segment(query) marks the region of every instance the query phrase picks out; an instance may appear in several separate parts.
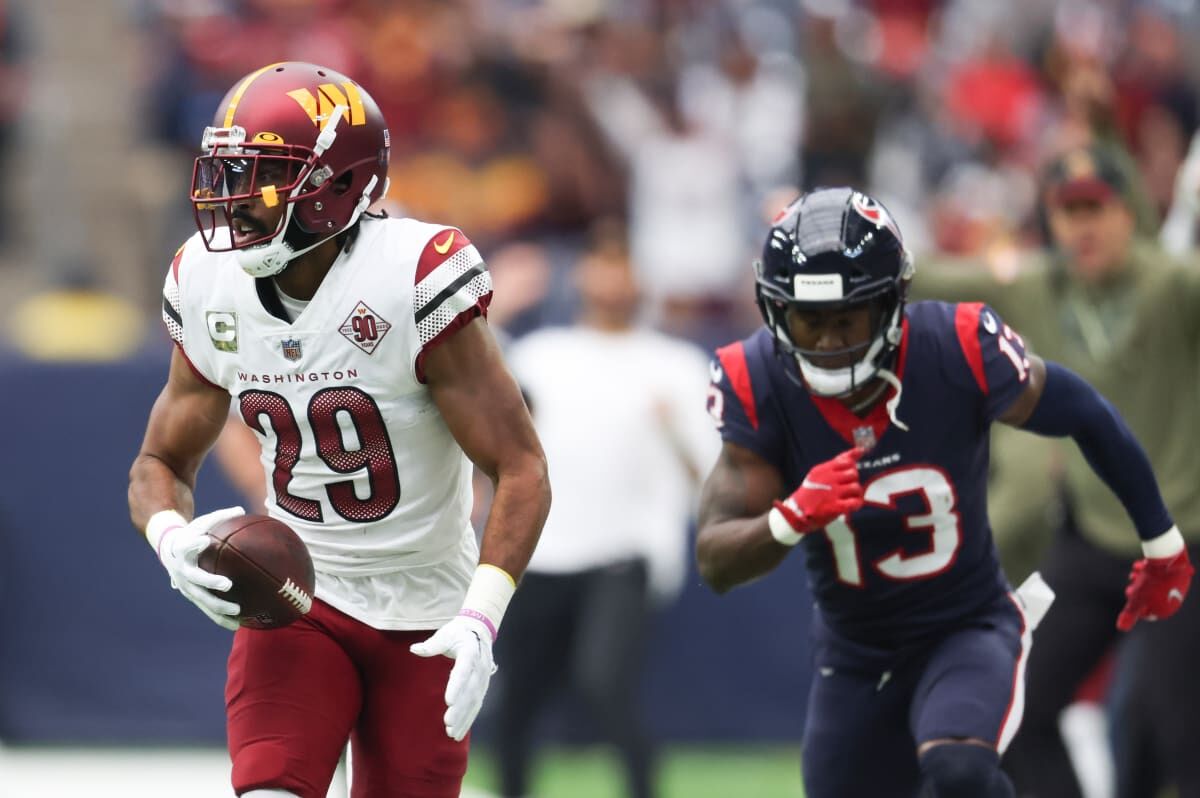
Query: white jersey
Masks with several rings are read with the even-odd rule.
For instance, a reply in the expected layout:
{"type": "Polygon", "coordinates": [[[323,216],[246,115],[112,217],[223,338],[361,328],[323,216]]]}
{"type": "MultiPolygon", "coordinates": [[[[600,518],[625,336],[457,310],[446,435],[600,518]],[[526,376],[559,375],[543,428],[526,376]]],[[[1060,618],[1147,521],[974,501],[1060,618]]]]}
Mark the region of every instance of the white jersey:
{"type": "Polygon", "coordinates": [[[351,248],[336,260],[315,295],[295,320],[288,323],[270,279],[255,280],[241,269],[232,253],[209,253],[197,234],[179,250],[165,281],[163,315],[170,334],[200,378],[229,392],[244,421],[260,436],[270,514],[291,526],[307,544],[318,575],[316,595],[336,608],[378,628],[413,629],[437,627],[457,614],[479,554],[469,518],[472,498],[470,464],[441,417],[421,376],[422,355],[438,340],[486,311],[492,284],[480,255],[460,231],[407,219],[365,219],[351,248]]]}

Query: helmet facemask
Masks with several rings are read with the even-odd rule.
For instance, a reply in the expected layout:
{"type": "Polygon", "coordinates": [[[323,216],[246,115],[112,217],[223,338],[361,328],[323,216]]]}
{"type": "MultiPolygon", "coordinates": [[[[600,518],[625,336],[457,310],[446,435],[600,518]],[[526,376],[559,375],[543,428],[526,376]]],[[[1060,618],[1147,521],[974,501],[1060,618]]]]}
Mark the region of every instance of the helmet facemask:
{"type": "Polygon", "coordinates": [[[331,168],[321,162],[321,156],[335,140],[344,109],[339,105],[325,124],[313,148],[297,145],[273,145],[257,141],[245,145],[246,132],[242,127],[206,128],[201,146],[208,154],[196,158],[191,196],[194,215],[207,250],[218,252],[235,251],[241,267],[254,278],[279,274],[289,262],[353,225],[369,205],[378,179],[372,176],[350,211],[348,222],[338,225],[327,219],[323,229],[309,230],[303,218],[318,216],[325,210],[323,201],[345,203],[337,189],[346,187],[350,169],[335,177],[331,168]],[[274,229],[240,240],[235,232],[245,215],[238,212],[239,207],[258,202],[269,208],[284,205],[274,229]],[[224,226],[224,236],[217,231],[224,226]]]}
{"type": "Polygon", "coordinates": [[[904,300],[895,286],[890,286],[876,295],[845,303],[815,303],[800,301],[771,290],[759,290],[760,310],[774,337],[776,347],[779,352],[790,356],[798,368],[785,372],[813,394],[825,397],[842,398],[852,395],[871,382],[883,368],[887,368],[901,340],[904,300]],[[870,337],[866,340],[838,350],[822,350],[804,349],[794,342],[787,318],[788,309],[804,311],[857,309],[865,306],[870,310],[870,337]],[[853,358],[845,365],[833,367],[821,364],[845,358],[853,358]]]}

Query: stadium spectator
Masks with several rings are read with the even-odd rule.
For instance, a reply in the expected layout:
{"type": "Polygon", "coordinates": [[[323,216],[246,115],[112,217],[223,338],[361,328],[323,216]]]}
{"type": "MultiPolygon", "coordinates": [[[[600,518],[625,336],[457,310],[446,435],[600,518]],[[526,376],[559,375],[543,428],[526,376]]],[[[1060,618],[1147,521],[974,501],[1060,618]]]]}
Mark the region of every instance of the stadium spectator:
{"type": "Polygon", "coordinates": [[[686,574],[686,528],[695,484],[716,453],[702,399],[707,373],[706,361],[700,349],[648,329],[638,323],[639,289],[624,241],[624,230],[603,225],[575,272],[580,304],[576,325],[537,331],[518,340],[508,352],[513,371],[525,391],[554,476],[555,500],[542,538],[509,611],[497,655],[502,682],[496,716],[501,792],[507,798],[528,796],[537,725],[549,700],[563,688],[578,691],[604,739],[615,745],[625,771],[628,795],[639,798],[654,796],[654,747],[637,709],[652,606],[676,595],[686,574]]]}
{"type": "Polygon", "coordinates": [[[219,106],[196,164],[191,192],[200,231],[179,249],[165,279],[162,317],[176,345],[166,385],[156,402],[130,475],[129,510],[178,589],[214,622],[235,632],[229,661],[226,712],[233,787],[242,796],[324,797],[347,739],[351,744],[355,794],[457,796],[466,770],[469,731],[493,673],[492,644],[509,600],[536,542],[550,501],[544,456],[519,392],[484,321],[492,286],[482,259],[462,231],[409,219],[390,219],[363,213],[385,193],[389,145],[383,116],[364,88],[333,69],[287,61],[259,68],[235,83],[219,106]],[[196,565],[212,527],[243,512],[233,507],[193,517],[195,473],[224,426],[235,393],[242,419],[259,434],[269,483],[268,511],[297,531],[313,556],[318,582],[309,613],[287,628],[264,631],[238,626],[239,606],[221,597],[232,582],[196,565]],[[472,528],[469,458],[493,479],[496,494],[480,545],[472,528]]]}

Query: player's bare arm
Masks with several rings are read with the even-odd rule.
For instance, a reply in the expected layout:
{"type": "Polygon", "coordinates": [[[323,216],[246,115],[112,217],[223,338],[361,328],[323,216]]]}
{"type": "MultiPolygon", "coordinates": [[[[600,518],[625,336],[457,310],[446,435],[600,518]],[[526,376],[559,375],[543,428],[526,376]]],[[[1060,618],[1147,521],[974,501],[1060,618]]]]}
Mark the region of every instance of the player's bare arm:
{"type": "Polygon", "coordinates": [[[481,706],[494,666],[490,649],[518,579],[525,570],[549,510],[550,494],[546,461],[519,388],[508,371],[485,320],[476,318],[427,353],[423,368],[432,397],[451,433],[474,464],[493,481],[494,499],[484,531],[479,565],[458,615],[427,640],[410,647],[413,652],[424,657],[444,655],[456,660],[446,685],[444,722],[448,737],[463,740],[481,706]]]}
{"type": "Polygon", "coordinates": [[[482,540],[480,561],[501,568],[516,581],[525,570],[549,510],[550,492],[546,460],[518,386],[502,360],[500,350],[484,319],[477,318],[427,353],[423,367],[432,396],[452,434],[475,465],[492,480],[495,494],[482,540]]]}
{"type": "Polygon", "coordinates": [[[244,513],[240,507],[222,509],[193,519],[195,478],[201,463],[224,426],[229,406],[229,394],[202,381],[191,369],[178,348],[173,353],[167,382],[152,408],[142,447],[131,468],[128,495],[131,518],[136,527],[142,530],[171,577],[172,585],[218,625],[230,630],[237,629],[240,606],[215,595],[210,591],[228,591],[232,585],[229,579],[198,567],[199,553],[208,545],[207,531],[221,521],[244,513]]]}
{"type": "Polygon", "coordinates": [[[786,489],[781,476],[776,468],[748,449],[726,441],[718,458],[702,489],[698,521],[699,529],[696,546],[698,567],[705,582],[717,592],[722,593],[764,575],[776,567],[787,555],[790,549],[776,541],[769,530],[767,517],[774,501],[785,494],[786,489]]]}
{"type": "Polygon", "coordinates": [[[162,510],[172,509],[189,519],[194,511],[193,490],[197,473],[205,455],[212,446],[226,423],[230,399],[227,393],[204,382],[194,373],[179,350],[174,349],[167,382],[151,410],[142,446],[131,468],[128,495],[131,518],[137,529],[144,529],[151,515],[162,510]]]}

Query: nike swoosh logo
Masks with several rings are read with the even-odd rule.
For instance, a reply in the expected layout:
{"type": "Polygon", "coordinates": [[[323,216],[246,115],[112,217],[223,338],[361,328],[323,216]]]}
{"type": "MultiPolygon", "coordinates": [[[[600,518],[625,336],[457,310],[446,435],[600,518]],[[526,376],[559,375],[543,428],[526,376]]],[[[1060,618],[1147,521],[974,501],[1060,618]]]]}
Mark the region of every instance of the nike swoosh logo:
{"type": "Polygon", "coordinates": [[[813,490],[832,490],[831,486],[826,484],[813,482],[806,478],[801,485],[802,488],[813,490]]]}
{"type": "Polygon", "coordinates": [[[1182,592],[1177,588],[1172,588],[1168,593],[1168,599],[1172,599],[1178,602],[1182,603],[1184,596],[1182,592]]]}
{"type": "Polygon", "coordinates": [[[710,378],[712,382],[719,383],[723,376],[723,372],[721,366],[715,362],[710,362],[709,366],[710,370],[710,378]]]}
{"type": "Polygon", "coordinates": [[[439,244],[436,240],[433,245],[436,252],[442,255],[446,254],[452,244],[455,237],[455,232],[451,231],[445,240],[439,244]]]}

